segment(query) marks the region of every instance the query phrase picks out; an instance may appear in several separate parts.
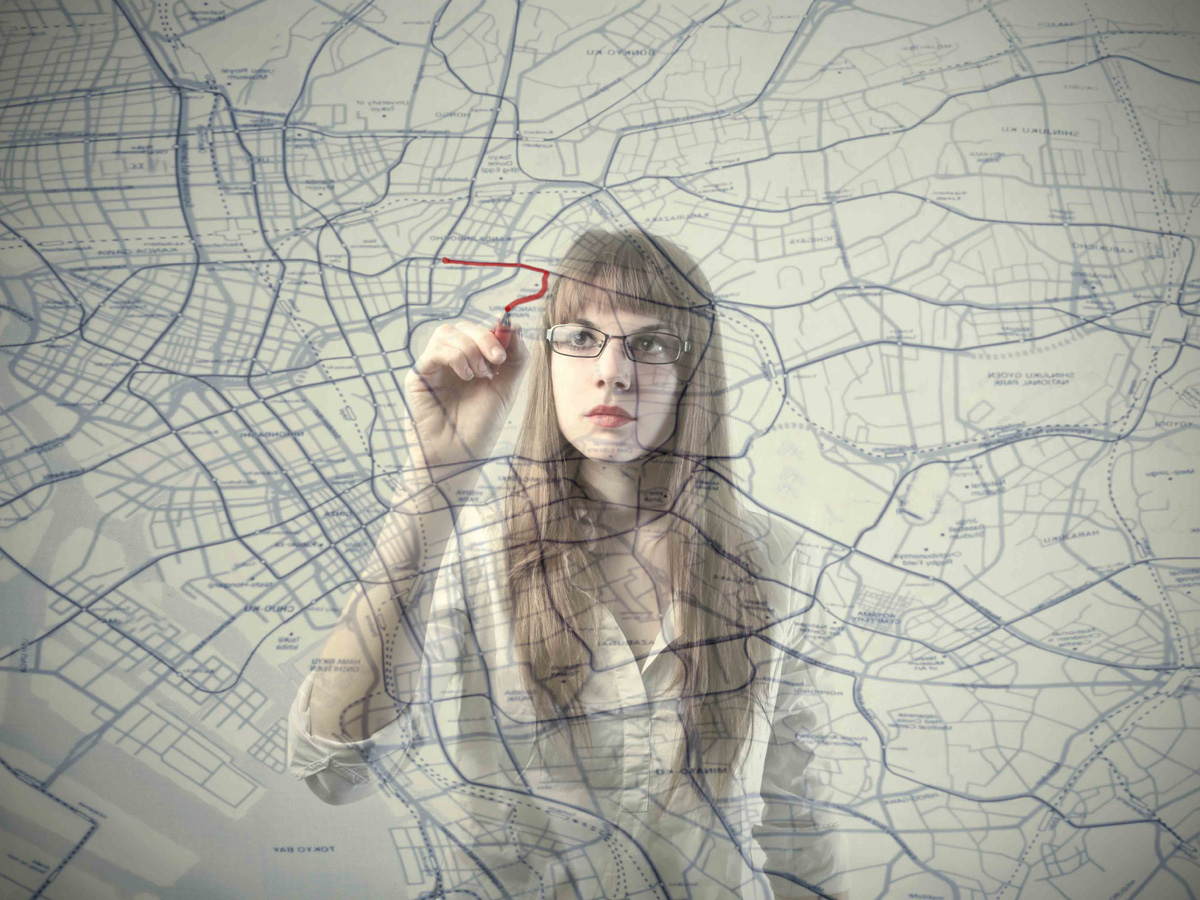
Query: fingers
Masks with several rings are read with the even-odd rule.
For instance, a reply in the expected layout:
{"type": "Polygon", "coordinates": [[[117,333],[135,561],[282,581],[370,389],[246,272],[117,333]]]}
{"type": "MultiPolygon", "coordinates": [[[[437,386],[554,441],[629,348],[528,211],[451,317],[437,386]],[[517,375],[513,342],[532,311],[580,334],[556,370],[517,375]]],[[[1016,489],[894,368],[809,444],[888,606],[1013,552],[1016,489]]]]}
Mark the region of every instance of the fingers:
{"type": "Polygon", "coordinates": [[[490,371],[494,374],[496,368],[506,361],[508,353],[492,330],[471,322],[465,321],[457,324],[460,330],[473,340],[481,358],[485,359],[493,366],[490,371]]]}
{"type": "Polygon", "coordinates": [[[411,370],[423,379],[432,379],[433,386],[441,382],[439,376],[452,372],[462,381],[470,381],[476,376],[470,361],[452,338],[440,332],[445,326],[439,326],[438,330],[430,340],[411,370]]]}
{"type": "Polygon", "coordinates": [[[485,356],[478,339],[475,335],[468,333],[469,329],[480,328],[469,323],[462,322],[448,327],[442,338],[445,344],[458,351],[462,362],[466,365],[471,377],[479,377],[490,378],[494,373],[485,356]]]}
{"type": "Polygon", "coordinates": [[[494,376],[497,367],[507,359],[508,355],[499,341],[488,329],[471,322],[460,321],[456,323],[442,323],[434,332],[427,346],[414,366],[415,371],[422,376],[434,375],[439,369],[447,369],[453,372],[463,381],[471,381],[477,377],[490,378],[494,376]]]}

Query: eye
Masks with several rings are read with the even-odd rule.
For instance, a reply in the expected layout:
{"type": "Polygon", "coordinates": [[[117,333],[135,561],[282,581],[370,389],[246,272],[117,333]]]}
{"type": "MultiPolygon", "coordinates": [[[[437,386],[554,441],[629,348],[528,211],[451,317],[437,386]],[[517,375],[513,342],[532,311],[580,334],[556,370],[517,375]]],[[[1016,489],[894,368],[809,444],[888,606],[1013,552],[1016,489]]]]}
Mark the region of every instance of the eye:
{"type": "Polygon", "coordinates": [[[635,336],[633,340],[633,345],[635,350],[646,353],[658,353],[664,350],[664,345],[657,334],[644,334],[635,336]]]}
{"type": "Polygon", "coordinates": [[[597,339],[596,333],[590,329],[583,327],[564,329],[566,330],[566,340],[569,345],[576,348],[589,348],[595,346],[597,339]]]}

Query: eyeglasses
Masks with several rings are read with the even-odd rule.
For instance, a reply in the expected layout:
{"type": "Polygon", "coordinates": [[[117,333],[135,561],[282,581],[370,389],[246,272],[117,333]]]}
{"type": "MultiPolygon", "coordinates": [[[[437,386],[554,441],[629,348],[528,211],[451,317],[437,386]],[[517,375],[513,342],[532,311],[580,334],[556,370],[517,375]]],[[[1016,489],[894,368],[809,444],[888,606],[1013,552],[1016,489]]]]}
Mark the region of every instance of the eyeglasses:
{"type": "Polygon", "coordinates": [[[673,334],[664,332],[641,332],[629,335],[610,335],[591,327],[574,324],[560,324],[547,329],[546,337],[553,351],[562,355],[580,358],[596,358],[600,355],[610,338],[618,338],[622,340],[627,358],[635,362],[657,365],[676,362],[682,354],[690,349],[690,343],[673,334]]]}

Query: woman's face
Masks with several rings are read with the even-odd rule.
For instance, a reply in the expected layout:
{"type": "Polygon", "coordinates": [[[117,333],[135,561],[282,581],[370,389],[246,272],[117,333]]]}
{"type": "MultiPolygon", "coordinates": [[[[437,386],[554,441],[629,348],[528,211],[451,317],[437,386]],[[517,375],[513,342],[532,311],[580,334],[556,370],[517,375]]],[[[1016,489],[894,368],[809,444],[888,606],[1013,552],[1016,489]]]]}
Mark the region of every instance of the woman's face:
{"type": "Polygon", "coordinates": [[[655,317],[624,312],[599,302],[585,305],[580,315],[568,324],[585,325],[616,337],[609,338],[598,358],[578,358],[551,351],[550,360],[552,386],[559,428],[566,440],[588,459],[617,463],[635,461],[662,445],[674,430],[681,385],[676,364],[637,363],[629,359],[620,336],[650,331],[677,333],[675,329],[655,317]],[[603,415],[596,407],[617,407],[623,414],[603,415]]]}

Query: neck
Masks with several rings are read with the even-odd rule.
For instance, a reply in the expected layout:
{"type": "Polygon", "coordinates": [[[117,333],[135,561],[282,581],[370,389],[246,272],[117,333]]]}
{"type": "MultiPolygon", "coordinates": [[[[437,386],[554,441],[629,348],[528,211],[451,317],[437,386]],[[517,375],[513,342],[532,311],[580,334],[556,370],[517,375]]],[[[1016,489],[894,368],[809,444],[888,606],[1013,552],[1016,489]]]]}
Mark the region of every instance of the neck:
{"type": "Polygon", "coordinates": [[[661,462],[644,465],[642,460],[628,463],[611,463],[584,458],[579,462],[578,479],[607,531],[632,531],[656,522],[662,525],[665,520],[663,512],[666,507],[670,467],[661,462]]]}

